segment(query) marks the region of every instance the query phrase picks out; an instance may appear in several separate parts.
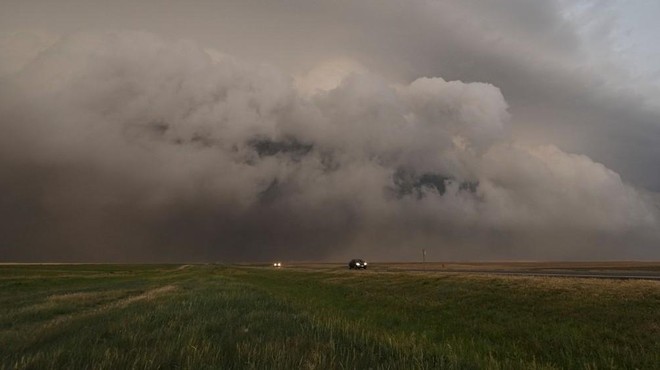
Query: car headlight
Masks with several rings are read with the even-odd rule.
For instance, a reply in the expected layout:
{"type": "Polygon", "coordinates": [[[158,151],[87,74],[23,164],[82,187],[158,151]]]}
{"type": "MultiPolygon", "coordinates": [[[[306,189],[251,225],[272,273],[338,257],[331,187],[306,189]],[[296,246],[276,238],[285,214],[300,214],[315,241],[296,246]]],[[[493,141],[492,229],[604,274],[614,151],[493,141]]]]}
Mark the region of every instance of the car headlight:
{"type": "Polygon", "coordinates": [[[366,266],[367,264],[365,261],[364,265],[366,266]]]}

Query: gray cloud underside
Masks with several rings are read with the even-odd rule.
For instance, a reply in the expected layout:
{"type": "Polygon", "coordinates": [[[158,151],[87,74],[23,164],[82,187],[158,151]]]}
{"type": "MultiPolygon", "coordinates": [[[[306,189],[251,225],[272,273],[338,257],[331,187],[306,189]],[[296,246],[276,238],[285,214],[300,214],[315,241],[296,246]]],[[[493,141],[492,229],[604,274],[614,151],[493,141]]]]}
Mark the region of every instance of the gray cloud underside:
{"type": "Polygon", "coordinates": [[[499,88],[489,83],[467,83],[434,77],[399,83],[372,72],[348,74],[336,88],[311,94],[299,92],[290,76],[277,68],[210,54],[192,42],[167,41],[148,33],[120,32],[112,33],[81,33],[59,40],[0,83],[1,108],[0,169],[0,252],[5,260],[78,260],[99,261],[331,259],[361,254],[374,259],[411,259],[423,245],[438,258],[467,259],[512,258],[657,258],[658,224],[657,195],[627,185],[617,173],[583,155],[569,154],[552,145],[530,145],[515,139],[507,103],[499,88]]]}

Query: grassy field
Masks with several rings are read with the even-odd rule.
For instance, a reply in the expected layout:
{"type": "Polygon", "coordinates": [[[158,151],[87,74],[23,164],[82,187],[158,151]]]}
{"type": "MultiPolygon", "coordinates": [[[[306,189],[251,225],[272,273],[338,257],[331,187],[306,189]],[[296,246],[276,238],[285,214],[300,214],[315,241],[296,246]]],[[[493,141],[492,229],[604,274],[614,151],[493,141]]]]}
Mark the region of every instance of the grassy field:
{"type": "Polygon", "coordinates": [[[47,369],[242,368],[269,369],[389,368],[534,369],[568,368],[573,369],[628,368],[657,369],[660,363],[660,282],[578,279],[365,271],[349,271],[342,267],[279,269],[262,267],[206,265],[178,266],[47,265],[36,266],[0,265],[0,369],[47,369]]]}

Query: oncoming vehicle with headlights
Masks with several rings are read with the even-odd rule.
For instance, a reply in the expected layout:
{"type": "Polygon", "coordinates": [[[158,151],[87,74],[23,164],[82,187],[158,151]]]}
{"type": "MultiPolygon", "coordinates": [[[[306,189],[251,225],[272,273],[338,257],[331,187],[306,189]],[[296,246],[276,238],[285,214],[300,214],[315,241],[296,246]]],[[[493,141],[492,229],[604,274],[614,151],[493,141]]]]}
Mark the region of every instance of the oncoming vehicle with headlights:
{"type": "Polygon", "coordinates": [[[367,262],[361,259],[353,259],[348,263],[349,269],[367,269],[367,262]]]}

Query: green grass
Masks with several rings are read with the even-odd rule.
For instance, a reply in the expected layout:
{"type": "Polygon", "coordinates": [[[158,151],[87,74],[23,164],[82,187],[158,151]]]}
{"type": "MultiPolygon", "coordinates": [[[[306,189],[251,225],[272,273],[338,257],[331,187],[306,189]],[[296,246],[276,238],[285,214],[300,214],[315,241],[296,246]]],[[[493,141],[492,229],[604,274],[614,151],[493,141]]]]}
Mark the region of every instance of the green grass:
{"type": "Polygon", "coordinates": [[[384,273],[338,269],[281,269],[229,266],[197,265],[181,269],[177,266],[54,265],[50,266],[0,266],[0,369],[60,369],[235,368],[274,369],[385,368],[536,369],[657,368],[660,363],[660,285],[656,282],[399,273],[384,273]]]}

